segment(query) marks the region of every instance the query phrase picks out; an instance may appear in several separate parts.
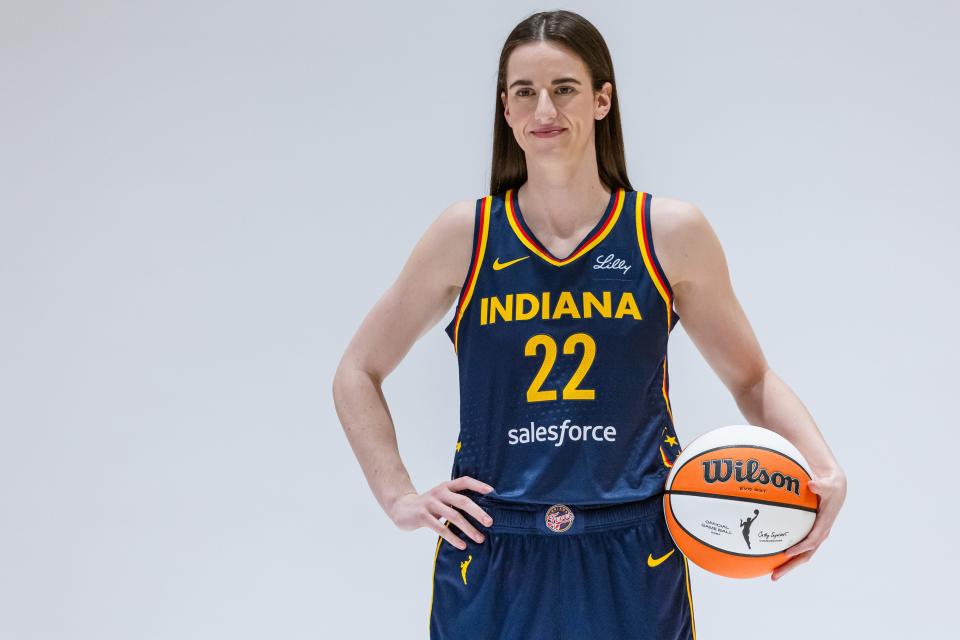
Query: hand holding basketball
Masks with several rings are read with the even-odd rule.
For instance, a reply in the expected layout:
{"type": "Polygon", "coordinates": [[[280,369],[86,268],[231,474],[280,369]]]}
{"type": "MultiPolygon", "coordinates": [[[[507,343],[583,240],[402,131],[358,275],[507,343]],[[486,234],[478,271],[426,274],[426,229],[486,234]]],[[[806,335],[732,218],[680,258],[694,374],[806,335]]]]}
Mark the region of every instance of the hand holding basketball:
{"type": "Polygon", "coordinates": [[[413,493],[405,494],[396,499],[390,509],[389,516],[401,530],[413,530],[425,526],[431,528],[452,545],[462,550],[466,548],[466,544],[447,526],[439,521],[440,516],[454,524],[478,543],[483,543],[484,537],[466,518],[456,507],[468,513],[478,521],[488,526],[493,523],[491,517],[468,497],[458,492],[465,490],[471,490],[484,494],[492,491],[494,487],[468,476],[462,476],[443,482],[421,494],[413,493]]]}
{"type": "Polygon", "coordinates": [[[776,580],[797,566],[809,560],[829,534],[833,524],[845,499],[846,489],[846,476],[838,466],[834,471],[814,478],[807,483],[808,488],[820,497],[819,512],[814,522],[814,526],[805,538],[785,551],[785,555],[790,559],[775,568],[771,575],[771,580],[776,580]]]}
{"type": "Polygon", "coordinates": [[[663,501],[668,530],[682,553],[700,567],[719,575],[735,578],[750,578],[768,574],[788,561],[785,551],[806,538],[813,529],[819,506],[819,495],[807,487],[813,475],[807,461],[791,442],[776,432],[754,425],[729,425],[708,432],[693,440],[674,461],[666,481],[663,501]]]}

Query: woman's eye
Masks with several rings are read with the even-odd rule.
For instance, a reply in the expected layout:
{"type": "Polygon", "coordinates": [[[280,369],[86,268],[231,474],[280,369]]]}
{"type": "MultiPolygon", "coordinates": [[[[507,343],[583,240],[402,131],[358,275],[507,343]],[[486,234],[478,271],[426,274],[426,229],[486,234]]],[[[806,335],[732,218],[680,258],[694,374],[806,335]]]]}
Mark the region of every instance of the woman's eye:
{"type": "MultiPolygon", "coordinates": [[[[561,86],[556,90],[562,95],[569,95],[574,92],[573,88],[569,86],[561,86]],[[563,91],[568,90],[570,91],[563,91]]],[[[526,97],[532,95],[532,90],[528,89],[521,89],[515,94],[519,97],[526,97]]]]}

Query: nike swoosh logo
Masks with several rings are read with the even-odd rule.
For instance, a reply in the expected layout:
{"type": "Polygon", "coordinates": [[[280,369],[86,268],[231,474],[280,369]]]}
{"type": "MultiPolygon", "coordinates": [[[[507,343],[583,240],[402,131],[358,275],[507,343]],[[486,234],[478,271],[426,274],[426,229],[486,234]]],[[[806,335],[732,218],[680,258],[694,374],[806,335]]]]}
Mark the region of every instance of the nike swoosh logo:
{"type": "Polygon", "coordinates": [[[492,266],[494,270],[499,270],[507,267],[515,263],[528,258],[531,256],[525,256],[503,263],[499,262],[499,257],[495,259],[495,260],[492,266]]]}
{"type": "Polygon", "coordinates": [[[674,553],[675,549],[674,549],[659,558],[655,559],[652,556],[652,554],[648,554],[647,563],[649,567],[655,567],[662,563],[674,553]]]}

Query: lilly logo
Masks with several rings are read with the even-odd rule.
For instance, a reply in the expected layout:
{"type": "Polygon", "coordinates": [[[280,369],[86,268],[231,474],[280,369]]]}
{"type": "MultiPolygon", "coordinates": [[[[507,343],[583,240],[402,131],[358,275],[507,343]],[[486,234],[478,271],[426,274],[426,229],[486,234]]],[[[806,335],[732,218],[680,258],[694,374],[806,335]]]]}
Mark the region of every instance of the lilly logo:
{"type": "Polygon", "coordinates": [[[612,269],[621,270],[625,275],[632,265],[627,264],[625,260],[618,258],[612,253],[608,255],[598,255],[592,269],[612,269]]]}

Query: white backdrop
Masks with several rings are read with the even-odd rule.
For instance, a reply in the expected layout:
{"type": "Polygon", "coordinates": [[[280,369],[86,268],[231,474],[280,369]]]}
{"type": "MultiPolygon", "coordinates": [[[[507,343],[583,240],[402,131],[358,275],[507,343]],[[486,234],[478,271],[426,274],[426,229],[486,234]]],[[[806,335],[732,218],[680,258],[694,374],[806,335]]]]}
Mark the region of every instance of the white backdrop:
{"type": "MultiPolygon", "coordinates": [[[[541,6],[530,3],[101,2],[3,1],[0,13],[0,638],[35,639],[426,638],[435,533],[398,531],[374,501],[333,410],[333,370],[360,320],[394,278],[420,235],[446,205],[487,193],[497,58],[511,27],[541,6]]],[[[957,7],[946,2],[759,2],[567,3],[602,31],[614,57],[631,180],[637,189],[688,200],[703,209],[724,245],[736,292],[772,366],[805,402],[849,476],[848,502],[817,556],[779,581],[722,579],[691,567],[698,636],[704,640],[757,632],[784,640],[817,637],[929,637],[951,629],[948,595],[957,566],[948,537],[956,528],[954,482],[957,280],[958,72],[957,7]]],[[[414,347],[384,386],[405,462],[420,492],[449,477],[458,419],[456,360],[443,327],[452,312],[414,347]]],[[[743,421],[731,397],[687,338],[681,322],[670,345],[672,406],[682,444],[710,428],[743,421]]]]}

